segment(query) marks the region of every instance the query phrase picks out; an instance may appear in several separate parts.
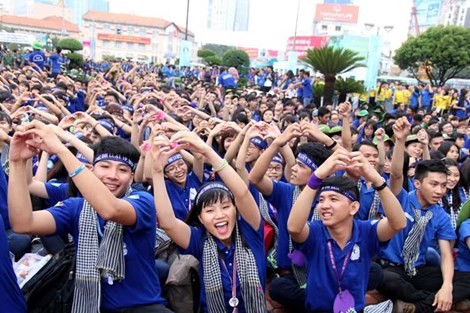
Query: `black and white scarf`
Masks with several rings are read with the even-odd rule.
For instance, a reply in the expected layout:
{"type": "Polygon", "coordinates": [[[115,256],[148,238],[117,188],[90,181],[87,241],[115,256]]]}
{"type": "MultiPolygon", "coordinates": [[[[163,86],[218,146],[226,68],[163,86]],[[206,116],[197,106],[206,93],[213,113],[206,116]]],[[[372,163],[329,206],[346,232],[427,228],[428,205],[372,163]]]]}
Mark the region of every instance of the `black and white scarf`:
{"type": "MultiPolygon", "coordinates": [[[[235,229],[235,248],[236,268],[246,312],[259,313],[266,313],[266,303],[262,286],[258,274],[261,269],[257,268],[255,257],[250,249],[243,246],[237,223],[235,229]]],[[[203,247],[203,277],[205,285],[207,308],[209,313],[226,313],[226,309],[219,256],[216,242],[210,233],[207,232],[205,241],[203,247]]]]}
{"type": "MultiPolygon", "coordinates": [[[[369,210],[368,219],[371,220],[375,220],[377,219],[378,209],[381,202],[379,194],[375,189],[373,193],[373,198],[370,209],[369,210]]],[[[357,184],[357,187],[360,195],[363,186],[362,185],[362,181],[360,178],[357,184]]]]}
{"type": "Polygon", "coordinates": [[[277,225],[272,219],[269,213],[269,205],[260,192],[259,195],[259,205],[260,213],[264,221],[272,227],[273,227],[275,234],[273,242],[274,242],[274,246],[267,252],[267,261],[269,262],[273,269],[277,269],[277,250],[278,244],[279,230],[277,225]]]}
{"type": "Polygon", "coordinates": [[[402,254],[404,262],[404,267],[407,274],[411,277],[415,276],[417,272],[415,267],[415,263],[419,257],[419,247],[422,240],[424,236],[427,224],[432,219],[433,213],[429,209],[423,217],[421,214],[421,210],[413,208],[415,222],[406,239],[403,247],[402,254]]]}
{"type": "MultiPolygon", "coordinates": [[[[108,283],[112,284],[116,281],[122,281],[125,277],[125,268],[123,234],[123,225],[110,221],[105,224],[103,236],[100,244],[99,240],[98,231],[99,224],[96,211],[92,207],[85,198],[79,219],[79,227],[76,266],[75,284],[72,311],[74,313],[99,313],[101,302],[101,281],[102,277],[107,278],[108,283]]],[[[131,193],[132,189],[128,188],[126,195],[127,196],[131,193]]]]}

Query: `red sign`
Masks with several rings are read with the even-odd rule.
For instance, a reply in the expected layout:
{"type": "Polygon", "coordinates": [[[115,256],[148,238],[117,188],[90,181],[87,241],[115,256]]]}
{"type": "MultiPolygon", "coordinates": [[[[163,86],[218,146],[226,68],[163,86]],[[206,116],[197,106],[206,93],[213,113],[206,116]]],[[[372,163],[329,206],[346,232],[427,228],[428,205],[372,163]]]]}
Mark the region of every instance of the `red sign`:
{"type": "Polygon", "coordinates": [[[268,50],[270,49],[266,50],[266,57],[269,58],[277,58],[279,54],[279,51],[277,50],[268,50]]]}
{"type": "Polygon", "coordinates": [[[286,51],[287,52],[295,51],[301,54],[305,53],[308,49],[313,48],[320,48],[324,46],[328,43],[328,37],[324,36],[298,36],[296,37],[289,37],[288,39],[286,51]],[[295,42],[295,50],[294,47],[294,40],[295,42]]]}
{"type": "Polygon", "coordinates": [[[250,59],[254,59],[258,58],[259,54],[259,49],[257,48],[250,48],[238,47],[239,50],[241,50],[245,51],[248,55],[250,59]]]}
{"type": "Polygon", "coordinates": [[[359,7],[352,5],[327,4],[317,4],[316,8],[314,21],[321,21],[338,22],[349,23],[357,23],[358,19],[359,7]]]}
{"type": "Polygon", "coordinates": [[[99,33],[97,37],[98,39],[108,41],[114,41],[125,42],[141,44],[150,44],[151,42],[150,38],[144,37],[130,36],[126,35],[110,34],[99,33]]]}

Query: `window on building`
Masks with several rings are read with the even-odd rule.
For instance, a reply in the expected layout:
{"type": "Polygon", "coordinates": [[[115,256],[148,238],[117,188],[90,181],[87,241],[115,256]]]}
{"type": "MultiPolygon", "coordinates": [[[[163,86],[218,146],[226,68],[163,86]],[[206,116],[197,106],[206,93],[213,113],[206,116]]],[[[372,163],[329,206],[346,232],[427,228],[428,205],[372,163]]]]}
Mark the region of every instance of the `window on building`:
{"type": "Polygon", "coordinates": [[[327,25],[321,25],[321,30],[324,31],[328,30],[328,29],[327,25]]]}
{"type": "Polygon", "coordinates": [[[134,43],[127,43],[127,49],[129,50],[133,50],[134,48],[134,43]]]}
{"type": "Polygon", "coordinates": [[[156,49],[157,51],[159,46],[157,42],[153,42],[152,46],[152,50],[156,51],[156,49]]]}
{"type": "Polygon", "coordinates": [[[103,24],[103,30],[105,33],[109,33],[110,31],[110,24],[103,24]]]}
{"type": "Polygon", "coordinates": [[[143,27],[139,29],[139,36],[145,36],[146,34],[146,28],[143,27]]]}
{"type": "Polygon", "coordinates": [[[335,31],[341,31],[341,26],[335,26],[335,31]]]}
{"type": "Polygon", "coordinates": [[[117,41],[116,43],[115,41],[115,48],[118,49],[122,49],[122,42],[117,41]]]}
{"type": "Polygon", "coordinates": [[[145,44],[138,44],[138,50],[140,51],[144,51],[145,49],[145,44]]]}
{"type": "Polygon", "coordinates": [[[133,26],[129,26],[128,25],[127,30],[128,35],[133,35],[134,33],[134,28],[133,26]]]}
{"type": "Polygon", "coordinates": [[[110,41],[103,41],[103,47],[109,49],[111,45],[110,46],[110,41]]]}
{"type": "Polygon", "coordinates": [[[121,25],[117,25],[116,28],[116,34],[120,35],[121,34],[122,34],[123,29],[121,25]]]}

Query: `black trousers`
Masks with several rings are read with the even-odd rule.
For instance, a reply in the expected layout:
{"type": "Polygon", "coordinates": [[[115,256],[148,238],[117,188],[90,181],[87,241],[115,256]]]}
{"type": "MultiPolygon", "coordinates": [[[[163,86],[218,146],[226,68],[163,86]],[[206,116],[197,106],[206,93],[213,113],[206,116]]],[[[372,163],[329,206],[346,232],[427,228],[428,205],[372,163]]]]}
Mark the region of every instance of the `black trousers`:
{"type": "MultiPolygon", "coordinates": [[[[435,295],[441,287],[443,282],[441,270],[438,267],[424,266],[417,268],[417,274],[412,277],[408,276],[406,272],[402,266],[398,267],[387,266],[384,270],[384,282],[378,289],[383,295],[394,300],[397,299],[414,304],[416,308],[416,313],[433,313],[435,309],[432,305],[435,295]]],[[[453,279],[453,303],[457,303],[470,297],[470,273],[455,271],[453,279]]]]}

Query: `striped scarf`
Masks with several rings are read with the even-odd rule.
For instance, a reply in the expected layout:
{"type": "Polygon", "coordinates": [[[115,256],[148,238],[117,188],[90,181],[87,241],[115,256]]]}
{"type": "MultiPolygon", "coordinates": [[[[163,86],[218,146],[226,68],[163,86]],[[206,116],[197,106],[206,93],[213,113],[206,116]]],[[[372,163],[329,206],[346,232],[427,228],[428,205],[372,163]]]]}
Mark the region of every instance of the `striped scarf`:
{"type": "Polygon", "coordinates": [[[433,215],[432,211],[427,211],[425,215],[421,216],[420,210],[413,208],[415,222],[404,243],[402,254],[404,261],[404,266],[405,270],[410,277],[415,276],[417,272],[415,267],[415,263],[419,257],[419,247],[424,235],[426,227],[433,215]]]}
{"type": "Polygon", "coordinates": [[[259,193],[259,205],[260,213],[264,221],[272,227],[273,227],[275,233],[274,240],[274,245],[267,253],[267,259],[268,263],[272,266],[273,269],[277,269],[277,262],[276,260],[277,256],[277,252],[279,232],[278,226],[276,224],[272,219],[269,213],[269,209],[267,201],[266,201],[261,193],[259,193]]]}
{"type": "MultiPolygon", "coordinates": [[[[237,223],[235,229],[236,233],[235,240],[235,248],[236,268],[237,274],[240,284],[241,293],[243,298],[246,312],[259,313],[267,313],[263,287],[262,288],[258,273],[260,269],[257,268],[255,257],[250,249],[243,246],[237,223]]],[[[202,259],[203,269],[203,276],[205,287],[207,306],[209,313],[226,313],[226,309],[220,264],[219,260],[225,262],[219,258],[217,245],[211,234],[207,232],[205,241],[203,247],[203,255],[202,259]]]]}
{"type": "MultiPolygon", "coordinates": [[[[101,302],[101,281],[102,277],[107,278],[107,283],[112,284],[116,281],[122,281],[125,277],[125,267],[123,233],[123,226],[108,220],[105,225],[103,237],[100,244],[98,236],[98,230],[99,224],[96,211],[91,206],[85,198],[80,215],[79,222],[78,243],[76,261],[76,270],[74,294],[72,310],[73,313],[99,313],[101,302]]],[[[131,193],[132,189],[128,188],[125,195],[127,196],[131,193]]]]}
{"type": "MultiPolygon", "coordinates": [[[[378,192],[374,190],[373,197],[373,198],[370,209],[369,210],[368,219],[371,220],[376,220],[377,218],[378,210],[380,203],[380,197],[378,192]]],[[[362,187],[362,182],[360,179],[357,184],[357,187],[359,191],[359,193],[361,193],[362,187]]]]}

